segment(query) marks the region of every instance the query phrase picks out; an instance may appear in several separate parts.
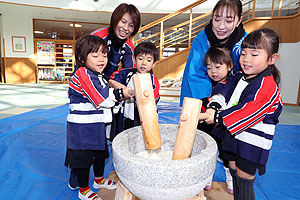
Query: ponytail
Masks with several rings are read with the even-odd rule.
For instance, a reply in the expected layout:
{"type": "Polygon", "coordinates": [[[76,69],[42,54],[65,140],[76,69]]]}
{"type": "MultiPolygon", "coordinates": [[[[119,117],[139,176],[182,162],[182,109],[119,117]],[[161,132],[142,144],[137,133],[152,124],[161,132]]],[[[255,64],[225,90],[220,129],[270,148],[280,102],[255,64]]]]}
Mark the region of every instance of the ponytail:
{"type": "Polygon", "coordinates": [[[273,76],[274,80],[279,87],[280,81],[281,78],[280,77],[280,72],[274,64],[272,64],[271,66],[270,64],[271,70],[271,72],[273,76]]]}

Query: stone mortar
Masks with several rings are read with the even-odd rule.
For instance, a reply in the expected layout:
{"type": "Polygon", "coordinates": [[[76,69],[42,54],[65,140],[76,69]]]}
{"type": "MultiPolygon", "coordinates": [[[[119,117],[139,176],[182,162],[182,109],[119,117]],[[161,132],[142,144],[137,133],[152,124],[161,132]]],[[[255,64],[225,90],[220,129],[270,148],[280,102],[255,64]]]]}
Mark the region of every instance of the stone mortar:
{"type": "MultiPolygon", "coordinates": [[[[147,159],[136,155],[137,153],[145,150],[144,140],[141,127],[139,126],[124,131],[115,137],[112,143],[113,160],[116,172],[119,178],[126,188],[133,194],[142,200],[184,200],[192,197],[200,193],[212,177],[216,167],[217,149],[216,142],[207,134],[201,131],[197,130],[191,158],[180,160],[170,160],[172,161],[147,159]]],[[[172,150],[173,151],[177,133],[178,127],[177,125],[172,125],[166,124],[164,125],[160,125],[160,131],[162,142],[161,150],[172,150]]]]}

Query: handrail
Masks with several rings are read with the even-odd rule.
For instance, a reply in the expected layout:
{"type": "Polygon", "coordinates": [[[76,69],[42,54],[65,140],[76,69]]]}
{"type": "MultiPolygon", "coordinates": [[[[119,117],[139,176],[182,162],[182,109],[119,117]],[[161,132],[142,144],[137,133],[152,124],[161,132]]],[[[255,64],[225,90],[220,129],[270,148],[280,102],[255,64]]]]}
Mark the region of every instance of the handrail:
{"type": "Polygon", "coordinates": [[[201,4],[206,1],[208,0],[198,0],[200,1],[196,1],[196,2],[185,7],[168,15],[157,20],[144,26],[139,29],[138,33],[142,32],[143,31],[160,23],[163,21],[165,21],[182,13],[201,4]]]}
{"type": "MultiPolygon", "coordinates": [[[[133,41],[135,45],[143,41],[150,41],[154,43],[159,49],[159,55],[160,59],[169,55],[162,56],[166,54],[170,53],[170,55],[191,46],[192,41],[197,35],[205,26],[209,22],[212,12],[204,13],[192,13],[192,9],[206,1],[207,0],[200,0],[164,17],[146,25],[140,28],[137,34],[137,37],[135,41],[133,41]],[[182,21],[175,25],[168,25],[168,23],[175,17],[181,14],[188,14],[185,12],[189,10],[190,15],[188,20],[182,21]],[[171,47],[175,50],[169,51],[170,47],[171,47]],[[171,20],[167,22],[167,20],[171,20]]],[[[256,5],[258,0],[248,0],[247,2],[243,2],[243,10],[242,14],[243,18],[243,23],[250,21],[255,18],[259,18],[264,12],[258,9],[256,5]]],[[[277,16],[283,16],[284,7],[282,6],[286,4],[287,0],[272,0],[271,10],[266,9],[271,12],[270,17],[274,17],[274,11],[277,11],[277,16]]],[[[295,1],[295,5],[299,1],[295,1]]]]}

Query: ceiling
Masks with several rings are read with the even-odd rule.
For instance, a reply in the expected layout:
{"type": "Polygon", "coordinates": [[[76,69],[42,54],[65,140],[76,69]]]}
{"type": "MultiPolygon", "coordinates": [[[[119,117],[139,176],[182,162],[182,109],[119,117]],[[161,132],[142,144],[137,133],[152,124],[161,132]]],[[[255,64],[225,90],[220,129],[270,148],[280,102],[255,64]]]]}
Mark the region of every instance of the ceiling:
{"type": "MultiPolygon", "coordinates": [[[[8,10],[13,10],[14,13],[25,13],[26,15],[36,19],[62,20],[66,21],[89,22],[109,24],[111,13],[120,3],[134,4],[140,11],[142,16],[142,25],[147,24],[168,14],[176,11],[197,1],[195,0],[126,0],[128,1],[120,0],[47,0],[5,0],[0,2],[0,14],[4,13],[8,10]]],[[[218,0],[208,0],[193,9],[193,13],[201,13],[210,12],[218,0]]],[[[256,9],[262,9],[266,7],[270,8],[272,4],[272,0],[256,0],[256,9]]],[[[283,0],[283,6],[295,6],[295,0],[283,0]]],[[[244,0],[243,4],[250,0],[244,0]]],[[[280,1],[276,1],[275,6],[280,1]]],[[[179,18],[177,21],[181,21],[179,18]]]]}

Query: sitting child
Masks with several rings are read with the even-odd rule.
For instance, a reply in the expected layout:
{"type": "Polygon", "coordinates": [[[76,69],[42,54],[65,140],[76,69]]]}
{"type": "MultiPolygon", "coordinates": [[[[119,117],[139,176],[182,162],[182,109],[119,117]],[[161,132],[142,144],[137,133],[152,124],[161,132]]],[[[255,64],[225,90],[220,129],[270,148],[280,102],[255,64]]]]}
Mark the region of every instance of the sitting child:
{"type": "MultiPolygon", "coordinates": [[[[135,47],[134,53],[136,68],[131,68],[121,69],[113,73],[111,77],[114,80],[128,87],[134,88],[133,81],[132,77],[136,74],[141,73],[150,73],[152,81],[153,86],[154,96],[156,103],[159,101],[159,82],[157,78],[153,73],[152,70],[154,67],[158,58],[158,51],[154,44],[150,42],[142,42],[135,47]]],[[[134,98],[130,98],[122,102],[122,106],[120,111],[115,117],[117,122],[116,133],[117,134],[122,131],[141,124],[137,107],[136,103],[134,98]]]]}

